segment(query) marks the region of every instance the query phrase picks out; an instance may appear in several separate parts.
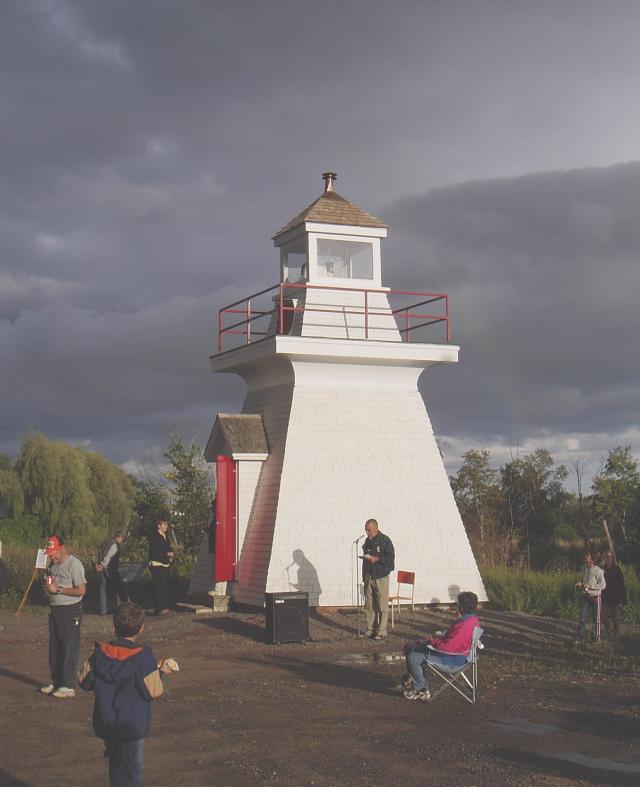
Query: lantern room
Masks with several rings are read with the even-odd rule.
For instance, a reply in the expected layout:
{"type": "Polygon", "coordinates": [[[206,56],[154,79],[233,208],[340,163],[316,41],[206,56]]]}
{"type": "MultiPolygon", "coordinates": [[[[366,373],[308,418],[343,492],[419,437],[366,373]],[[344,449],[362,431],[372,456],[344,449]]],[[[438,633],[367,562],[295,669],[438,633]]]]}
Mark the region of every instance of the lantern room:
{"type": "Polygon", "coordinates": [[[383,222],[349,202],[335,191],[334,184],[337,177],[335,173],[325,172],[322,177],[325,182],[324,193],[277,232],[273,237],[274,245],[280,249],[281,282],[292,283],[306,282],[313,285],[329,285],[337,287],[372,288],[381,288],[381,266],[380,239],[387,237],[387,227],[383,222]]]}

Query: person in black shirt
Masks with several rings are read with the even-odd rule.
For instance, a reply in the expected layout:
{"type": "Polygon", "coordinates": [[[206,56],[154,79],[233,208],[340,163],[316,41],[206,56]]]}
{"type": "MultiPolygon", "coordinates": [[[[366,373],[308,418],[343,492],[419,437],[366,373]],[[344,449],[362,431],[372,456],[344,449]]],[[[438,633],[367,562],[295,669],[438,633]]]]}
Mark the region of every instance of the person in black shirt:
{"type": "Polygon", "coordinates": [[[606,587],[601,594],[603,620],[608,639],[611,639],[611,625],[613,628],[613,640],[617,641],[619,633],[619,612],[620,606],[627,603],[627,597],[624,576],[616,561],[614,553],[610,551],[605,554],[604,565],[604,574],[606,587]]]}
{"type": "Polygon", "coordinates": [[[170,614],[168,592],[169,571],[174,555],[167,534],[169,526],[167,521],[162,520],[157,523],[155,532],[151,534],[149,545],[149,567],[152,579],[154,606],[156,616],[170,614]]]}
{"type": "Polygon", "coordinates": [[[369,519],[365,524],[365,530],[367,537],[363,545],[363,580],[365,596],[365,609],[367,624],[365,636],[377,640],[386,639],[389,602],[389,574],[394,568],[395,553],[393,545],[389,537],[381,532],[375,519],[369,519]]]}

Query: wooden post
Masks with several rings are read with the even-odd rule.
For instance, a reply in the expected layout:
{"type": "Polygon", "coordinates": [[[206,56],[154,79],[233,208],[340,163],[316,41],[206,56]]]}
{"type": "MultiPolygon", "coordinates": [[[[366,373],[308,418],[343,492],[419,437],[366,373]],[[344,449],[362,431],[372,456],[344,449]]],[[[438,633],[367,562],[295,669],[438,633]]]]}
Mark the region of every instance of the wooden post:
{"type": "Polygon", "coordinates": [[[16,612],[16,617],[17,619],[20,615],[23,607],[26,601],[31,588],[39,570],[36,566],[33,571],[30,581],[25,592],[18,608],[16,612]]]}
{"type": "Polygon", "coordinates": [[[606,519],[602,519],[602,524],[608,543],[610,551],[613,553],[614,559],[617,560],[613,543],[611,535],[607,524],[606,519]]]}

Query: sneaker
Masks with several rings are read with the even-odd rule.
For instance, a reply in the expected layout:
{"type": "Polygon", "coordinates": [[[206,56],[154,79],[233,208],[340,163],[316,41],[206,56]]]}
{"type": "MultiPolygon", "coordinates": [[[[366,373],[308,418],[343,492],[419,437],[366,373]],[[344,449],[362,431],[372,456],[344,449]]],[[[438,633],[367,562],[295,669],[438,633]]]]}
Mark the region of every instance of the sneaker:
{"type": "Polygon", "coordinates": [[[386,639],[387,637],[386,632],[385,634],[381,633],[377,633],[371,638],[378,641],[386,639]]]}
{"type": "Polygon", "coordinates": [[[410,689],[408,690],[404,690],[403,693],[404,698],[408,700],[412,700],[427,701],[431,699],[431,693],[427,690],[420,690],[410,689]]]}
{"type": "Polygon", "coordinates": [[[402,679],[401,684],[403,691],[408,691],[412,689],[412,680],[410,676],[411,675],[405,674],[402,679]]]}
{"type": "Polygon", "coordinates": [[[55,691],[56,687],[51,683],[47,685],[40,688],[40,692],[46,695],[52,694],[55,691]]]}
{"type": "Polygon", "coordinates": [[[52,692],[52,696],[59,698],[71,698],[75,697],[75,691],[76,690],[62,686],[52,692]]]}

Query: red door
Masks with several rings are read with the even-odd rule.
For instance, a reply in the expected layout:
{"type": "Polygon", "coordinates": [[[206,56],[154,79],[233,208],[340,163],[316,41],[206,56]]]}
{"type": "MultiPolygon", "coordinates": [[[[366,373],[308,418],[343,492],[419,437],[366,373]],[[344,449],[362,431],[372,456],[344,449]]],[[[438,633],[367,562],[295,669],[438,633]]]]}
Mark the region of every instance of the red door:
{"type": "Polygon", "coordinates": [[[236,463],[231,457],[219,455],[216,459],[216,477],[217,481],[216,498],[216,526],[215,571],[214,577],[216,582],[235,580],[236,550],[236,528],[237,524],[236,509],[236,463]]]}

